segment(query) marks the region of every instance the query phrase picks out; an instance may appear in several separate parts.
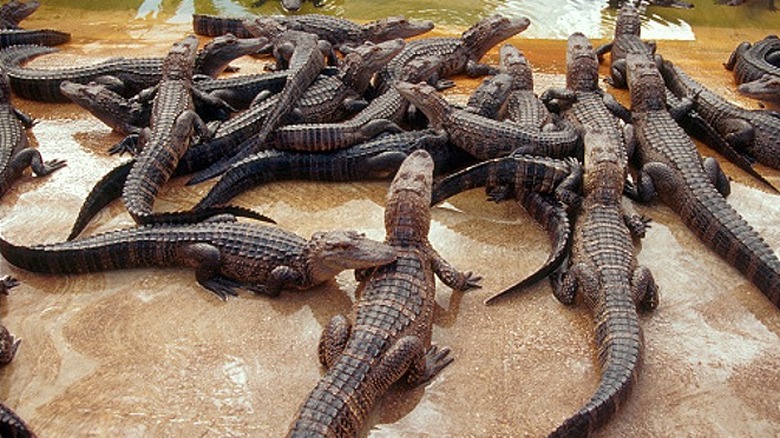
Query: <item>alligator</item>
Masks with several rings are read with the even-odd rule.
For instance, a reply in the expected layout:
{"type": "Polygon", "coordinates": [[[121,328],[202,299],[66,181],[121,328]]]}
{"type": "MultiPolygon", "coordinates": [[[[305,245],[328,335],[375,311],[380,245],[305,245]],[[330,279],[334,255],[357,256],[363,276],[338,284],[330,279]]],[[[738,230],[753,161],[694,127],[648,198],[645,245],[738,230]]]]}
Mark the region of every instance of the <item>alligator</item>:
{"type": "MultiPolygon", "coordinates": [[[[7,437],[35,437],[35,435],[18,415],[2,403],[0,403],[0,436],[7,437]]],[[[0,324],[0,367],[4,367],[12,361],[18,350],[21,340],[16,338],[8,331],[6,327],[0,324]]],[[[7,275],[0,278],[0,294],[8,295],[10,289],[20,284],[16,278],[7,275]]]]}
{"type": "Polygon", "coordinates": [[[440,78],[446,78],[454,75],[463,74],[473,77],[496,73],[495,68],[478,62],[493,46],[525,30],[530,25],[530,21],[527,17],[515,18],[508,18],[497,14],[479,21],[462,33],[461,38],[447,37],[438,37],[421,39],[409,41],[406,46],[378,75],[377,92],[382,93],[392,87],[393,83],[398,80],[404,66],[413,59],[424,56],[439,56],[441,60],[441,66],[436,76],[440,78]]]}
{"type": "Polygon", "coordinates": [[[19,29],[20,22],[36,11],[40,7],[40,2],[36,0],[32,0],[27,2],[21,2],[17,0],[12,0],[0,6],[0,29],[19,29]]]}
{"type": "Polygon", "coordinates": [[[437,182],[433,189],[432,205],[435,205],[461,192],[478,187],[486,187],[489,198],[494,201],[503,201],[513,197],[528,211],[530,215],[546,229],[551,237],[553,250],[544,264],[532,274],[514,285],[486,299],[484,303],[489,304],[499,297],[524,288],[546,277],[557,269],[565,259],[570,245],[570,225],[565,205],[570,207],[580,205],[579,187],[582,176],[582,166],[574,159],[560,160],[536,156],[511,154],[510,156],[481,162],[449,175],[437,182]]]}
{"type": "Polygon", "coordinates": [[[584,437],[606,424],[629,397],[634,383],[638,377],[643,348],[642,335],[636,310],[653,310],[658,304],[657,287],[648,268],[637,265],[632,237],[644,237],[647,219],[627,214],[622,207],[622,197],[627,171],[628,158],[624,148],[615,146],[610,134],[596,129],[586,131],[584,139],[584,154],[583,199],[574,227],[573,241],[569,265],[558,282],[554,294],[563,304],[573,304],[578,292],[592,312],[596,325],[596,341],[602,372],[598,387],[589,401],[555,430],[549,437],[584,437]]]}
{"type": "Polygon", "coordinates": [[[432,130],[421,130],[382,135],[370,141],[328,153],[304,153],[273,150],[262,151],[239,162],[226,172],[194,208],[195,209],[225,204],[234,197],[250,188],[275,181],[290,180],[305,180],[339,182],[386,178],[395,173],[403,160],[412,152],[423,148],[433,156],[437,172],[453,167],[452,163],[460,161],[456,149],[448,145],[448,138],[445,133],[432,130]]]}
{"type": "Polygon", "coordinates": [[[155,94],[149,128],[144,128],[139,135],[139,145],[143,149],[136,156],[125,185],[122,197],[127,210],[136,223],[145,224],[153,217],[152,208],[156,194],[173,173],[181,157],[189,147],[195,133],[206,140],[210,134],[209,128],[195,112],[192,94],[192,77],[198,42],[197,36],[191,35],[173,45],[163,63],[163,73],[155,94]]]}
{"type": "Polygon", "coordinates": [[[233,164],[250,155],[261,150],[270,133],[280,125],[284,116],[290,113],[298,100],[315,80],[325,67],[325,58],[336,59],[330,43],[310,33],[292,30],[270,18],[259,18],[252,20],[247,20],[243,23],[254,35],[265,35],[271,38],[274,48],[274,57],[277,62],[277,68],[285,68],[288,72],[286,83],[279,93],[271,110],[265,118],[261,127],[253,136],[252,142],[243,144],[237,153],[225,157],[197,175],[197,181],[204,181],[222,173],[233,164]]]}
{"type": "Polygon", "coordinates": [[[693,109],[705,120],[737,151],[748,157],[773,168],[780,169],[780,118],[768,111],[753,111],[742,108],[729,102],[711,91],[695,80],[670,61],[664,59],[660,70],[667,87],[679,98],[688,97],[694,101],[693,109]]]}
{"type": "Polygon", "coordinates": [[[752,45],[748,42],[742,42],[734,51],[724,66],[728,70],[733,71],[738,86],[737,90],[741,93],[750,97],[772,101],[780,101],[780,65],[771,64],[768,56],[774,53],[780,53],[780,39],[775,35],[770,35],[752,45]]]}
{"type": "MultiPolygon", "coordinates": [[[[55,48],[33,45],[20,45],[6,48],[0,51],[0,67],[7,72],[14,93],[28,99],[49,102],[67,102],[68,98],[60,93],[60,84],[65,80],[85,84],[95,81],[107,84],[115,91],[126,97],[133,96],[141,91],[158,83],[161,77],[163,58],[113,58],[91,65],[53,69],[26,68],[21,66],[22,62],[42,55],[57,52],[55,48]]],[[[215,75],[223,71],[233,59],[254,52],[257,48],[266,44],[263,39],[251,40],[239,40],[231,35],[216,38],[204,46],[197,56],[195,73],[200,74],[215,75]]]]}
{"type": "Polygon", "coordinates": [[[498,120],[500,115],[501,108],[507,100],[512,90],[513,82],[513,77],[505,73],[498,74],[485,78],[477,88],[473,91],[468,100],[464,109],[469,112],[491,119],[498,120]]]}
{"type": "MultiPolygon", "coordinates": [[[[718,4],[730,6],[738,6],[743,4],[747,2],[747,0],[716,0],[717,5],[718,4]]],[[[769,11],[775,11],[778,9],[775,5],[775,0],[768,0],[767,4],[769,11]]]]}
{"type": "Polygon", "coordinates": [[[446,131],[453,143],[478,159],[489,159],[507,155],[511,153],[539,155],[561,157],[572,155],[576,150],[579,139],[578,133],[573,129],[548,132],[510,122],[501,122],[464,110],[453,107],[431,86],[424,83],[412,84],[405,82],[397,82],[395,86],[399,92],[417,108],[425,114],[431,127],[446,131]]]}
{"type": "Polygon", "coordinates": [[[66,165],[66,161],[57,159],[44,162],[39,151],[29,146],[26,129],[31,128],[34,120],[28,115],[13,107],[11,100],[11,91],[7,76],[0,69],[0,198],[4,195],[21,175],[26,168],[31,167],[33,173],[37,176],[43,176],[48,175],[66,165]]]}
{"type": "Polygon", "coordinates": [[[610,77],[606,80],[612,86],[623,89],[627,88],[625,76],[625,56],[630,53],[645,54],[652,58],[656,50],[656,45],[654,41],[642,41],[641,36],[641,19],[638,11],[631,2],[627,2],[621,7],[616,21],[613,41],[598,47],[595,52],[601,62],[605,54],[610,51],[610,77]]]}
{"type": "MultiPolygon", "coordinates": [[[[321,39],[329,41],[332,46],[344,52],[367,41],[377,43],[398,38],[406,38],[416,36],[430,31],[435,25],[430,21],[409,20],[402,16],[392,17],[360,24],[342,18],[317,14],[303,14],[290,16],[274,15],[270,17],[291,29],[315,34],[321,39]]],[[[244,25],[243,21],[249,17],[236,18],[199,14],[193,14],[193,27],[196,34],[210,36],[217,36],[227,33],[232,33],[240,37],[252,37],[253,35],[244,25]]]]}
{"type": "MultiPolygon", "coordinates": [[[[664,81],[654,63],[644,58],[629,55],[628,59],[628,77],[632,108],[632,117],[638,142],[635,155],[640,166],[635,197],[643,201],[650,201],[657,196],[673,210],[679,212],[682,220],[704,243],[725,259],[731,263],[776,305],[780,308],[780,262],[774,252],[743,218],[726,201],[711,182],[711,178],[704,169],[694,144],[679,126],[674,122],[666,108],[664,81]]],[[[673,67],[663,62],[667,70],[673,67]]]]}
{"type": "MultiPolygon", "coordinates": [[[[292,12],[300,10],[304,1],[305,0],[281,0],[280,3],[285,11],[292,12]]],[[[253,7],[257,7],[263,5],[266,0],[255,0],[252,4],[253,7]]],[[[321,7],[325,0],[312,0],[313,5],[316,7],[321,7]]]]}
{"type": "Polygon", "coordinates": [[[278,227],[256,223],[236,222],[234,217],[220,216],[200,223],[182,224],[154,224],[112,231],[71,241],[31,246],[15,245],[0,237],[0,254],[13,265],[32,272],[64,275],[123,269],[154,267],[188,267],[194,269],[199,284],[223,300],[229,296],[237,296],[237,289],[242,287],[257,293],[273,296],[287,288],[307,289],[330,279],[343,270],[374,267],[395,260],[395,251],[388,245],[368,239],[363,234],[352,231],[315,232],[308,241],[296,234],[278,227]]]}
{"type": "Polygon", "coordinates": [[[510,76],[513,80],[510,93],[500,117],[505,115],[508,120],[518,124],[534,127],[540,130],[558,130],[556,117],[552,115],[544,104],[533,91],[533,78],[531,66],[521,51],[511,44],[503,44],[499,51],[501,72],[510,76]]]}
{"type": "Polygon", "coordinates": [[[629,125],[624,125],[620,119],[625,119],[628,111],[610,94],[606,93],[599,87],[598,62],[597,57],[588,39],[582,33],[576,32],[568,37],[566,56],[566,89],[559,89],[551,88],[542,93],[541,99],[546,103],[558,101],[563,117],[574,125],[583,134],[588,130],[597,129],[610,138],[611,147],[626,149],[630,156],[633,136],[629,125]]]}
{"type": "Polygon", "coordinates": [[[36,29],[32,30],[16,29],[0,29],[0,48],[4,48],[16,45],[28,45],[32,44],[44,46],[52,46],[64,44],[70,41],[71,35],[68,33],[50,29],[36,29]]]}
{"type": "Polygon", "coordinates": [[[385,210],[386,243],[396,250],[397,258],[394,263],[381,266],[372,271],[360,286],[359,299],[354,305],[353,323],[343,316],[333,317],[323,332],[318,349],[320,361],[328,370],[303,403],[289,431],[289,437],[356,436],[361,429],[375,402],[391,385],[405,376],[411,385],[427,383],[452,361],[448,348],[440,348],[430,343],[435,303],[435,275],[448,286],[456,290],[465,290],[479,286],[480,277],[468,272],[458,272],[436,252],[427,238],[430,225],[430,202],[434,163],[427,151],[419,150],[409,155],[401,165],[389,189],[385,210]]]}

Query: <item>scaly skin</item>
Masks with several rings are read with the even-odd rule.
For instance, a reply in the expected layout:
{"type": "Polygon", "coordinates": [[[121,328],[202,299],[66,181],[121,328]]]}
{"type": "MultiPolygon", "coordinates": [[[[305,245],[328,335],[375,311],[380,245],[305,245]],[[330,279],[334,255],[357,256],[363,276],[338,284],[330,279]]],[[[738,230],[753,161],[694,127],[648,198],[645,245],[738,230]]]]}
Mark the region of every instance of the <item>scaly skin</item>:
{"type": "Polygon", "coordinates": [[[148,223],[153,215],[152,208],[155,197],[164,183],[170,178],[177,166],[178,162],[190,145],[191,140],[196,131],[203,137],[209,135],[206,125],[194,111],[194,105],[192,97],[192,77],[198,42],[197,38],[193,35],[173,45],[163,64],[163,75],[155,95],[149,128],[143,130],[139,140],[143,148],[137,156],[128,176],[123,192],[122,199],[130,215],[139,224],[148,223]]]}
{"type": "Polygon", "coordinates": [[[329,153],[301,153],[270,150],[253,155],[238,163],[226,172],[194,209],[226,204],[229,200],[248,189],[275,181],[292,180],[305,180],[339,182],[387,178],[397,170],[403,160],[414,150],[425,149],[434,157],[437,172],[449,166],[457,154],[454,149],[448,146],[446,134],[430,130],[405,132],[380,136],[373,140],[329,153]]]}
{"type": "Polygon", "coordinates": [[[780,262],[774,252],[752,228],[726,201],[716,189],[702,166],[700,158],[694,145],[667,112],[663,81],[653,62],[629,56],[628,61],[633,120],[638,141],[637,157],[641,167],[638,182],[638,196],[643,200],[649,200],[657,196],[666,204],[680,215],[682,220],[703,242],[740,271],[768,297],[771,302],[780,307],[780,262]]]}
{"type": "Polygon", "coordinates": [[[770,35],[752,45],[748,42],[743,42],[738,46],[724,65],[726,69],[733,71],[739,92],[753,98],[772,101],[780,101],[780,66],[770,63],[767,57],[774,53],[780,53],[780,39],[775,35],[770,35]]]}
{"type": "MultiPolygon", "coordinates": [[[[275,15],[271,17],[282,24],[293,29],[315,34],[321,39],[329,41],[334,47],[344,50],[348,47],[360,45],[367,41],[378,43],[398,38],[406,38],[416,36],[431,30],[433,26],[432,21],[407,20],[404,16],[391,17],[366,23],[361,25],[341,18],[317,14],[303,14],[287,16],[275,15]]],[[[250,37],[254,35],[242,24],[245,18],[236,18],[197,14],[193,14],[193,27],[196,34],[210,36],[215,36],[232,33],[239,37],[250,37]]]]}
{"type": "Polygon", "coordinates": [[[491,119],[498,120],[501,107],[507,100],[512,91],[513,77],[504,73],[499,74],[485,78],[482,82],[471,94],[464,109],[469,112],[491,119]]]}
{"type": "Polygon", "coordinates": [[[439,56],[441,60],[441,66],[438,72],[438,78],[444,78],[459,74],[465,74],[475,77],[495,72],[494,68],[478,62],[491,48],[500,42],[525,30],[530,24],[530,20],[524,17],[511,19],[497,15],[493,15],[476,23],[462,34],[460,38],[444,37],[425,38],[408,42],[404,50],[390,62],[386,68],[381,71],[377,81],[380,94],[391,87],[394,81],[398,80],[404,66],[413,59],[425,56],[439,56]]]}
{"type": "Polygon", "coordinates": [[[287,436],[294,437],[356,436],[361,429],[375,402],[394,383],[406,375],[410,384],[423,384],[431,379],[453,360],[448,357],[449,349],[430,345],[435,299],[435,274],[447,285],[459,291],[478,286],[479,277],[457,271],[434,250],[428,239],[433,161],[427,152],[419,150],[411,154],[401,165],[389,189],[385,211],[386,242],[398,252],[396,261],[373,270],[361,286],[360,298],[354,305],[352,322],[341,316],[334,317],[324,331],[319,346],[319,359],[328,369],[301,407],[287,436]]]}
{"type": "MultiPolygon", "coordinates": [[[[21,63],[32,58],[58,51],[53,48],[34,45],[20,45],[3,49],[0,53],[0,66],[7,72],[13,92],[27,99],[49,102],[69,102],[68,98],[60,92],[60,85],[64,80],[84,84],[95,81],[109,85],[113,91],[129,97],[157,84],[161,80],[163,58],[113,58],[91,65],[50,69],[43,69],[22,67],[21,63]]],[[[198,74],[217,74],[223,71],[231,60],[255,50],[258,45],[264,44],[262,40],[237,41],[232,35],[215,39],[204,47],[198,55],[194,72],[198,74]]]]}
{"type": "Polygon", "coordinates": [[[541,99],[546,102],[556,99],[562,101],[562,114],[564,119],[569,121],[582,133],[591,130],[598,130],[608,137],[613,149],[631,152],[633,137],[629,128],[624,126],[619,119],[620,109],[625,110],[612,96],[606,93],[599,87],[598,62],[596,55],[589,41],[583,34],[577,32],[570,35],[567,43],[566,62],[567,69],[565,90],[549,89],[542,94],[541,99]]]}
{"type": "Polygon", "coordinates": [[[780,169],[780,119],[767,112],[746,110],[731,103],[709,90],[666,59],[662,66],[661,71],[667,87],[679,98],[687,97],[693,99],[693,107],[699,115],[711,125],[734,149],[770,167],[780,169]]]}
{"type": "Polygon", "coordinates": [[[289,29],[270,18],[259,18],[252,21],[248,20],[243,24],[255,35],[267,35],[273,43],[277,67],[286,67],[288,74],[284,87],[278,94],[274,105],[259,130],[254,136],[253,141],[242,146],[238,153],[222,160],[196,175],[199,182],[220,175],[233,164],[250,155],[263,149],[266,140],[272,131],[278,127],[284,117],[293,110],[294,105],[316,79],[325,66],[325,57],[332,59],[332,49],[329,43],[312,34],[289,29]]]}
{"type": "Polygon", "coordinates": [[[430,126],[447,132],[452,142],[478,159],[489,159],[505,156],[511,153],[540,155],[555,157],[562,157],[571,155],[575,152],[578,141],[578,134],[574,129],[546,132],[530,127],[509,122],[501,122],[453,107],[432,87],[424,83],[412,84],[405,82],[398,82],[394,85],[400,93],[427,116],[430,126]]]}
{"type": "Polygon", "coordinates": [[[45,176],[61,168],[66,164],[64,160],[53,160],[44,162],[39,151],[29,146],[26,129],[32,127],[33,121],[30,117],[13,107],[10,100],[11,92],[6,75],[0,70],[0,198],[4,195],[21,175],[26,168],[31,167],[33,172],[37,176],[45,176]]]}
{"type": "Polygon", "coordinates": [[[198,283],[221,298],[236,294],[236,288],[244,287],[255,292],[275,296],[283,289],[307,289],[328,280],[345,269],[367,268],[390,262],[395,259],[394,251],[387,245],[367,239],[362,234],[352,231],[317,232],[308,241],[297,235],[280,228],[256,223],[222,222],[213,221],[186,225],[159,224],[114,231],[68,242],[37,245],[28,247],[14,245],[0,238],[0,252],[7,261],[25,270],[50,274],[70,274],[150,267],[188,267],[194,269],[198,283]]]}
{"type": "Polygon", "coordinates": [[[657,289],[650,271],[636,263],[632,235],[642,237],[645,231],[645,221],[641,218],[627,215],[622,208],[622,197],[627,166],[626,151],[614,148],[614,144],[606,133],[596,130],[586,132],[584,142],[585,156],[583,184],[584,199],[575,224],[570,264],[555,292],[556,297],[565,304],[572,304],[578,291],[592,312],[596,325],[596,341],[602,373],[598,387],[589,401],[552,433],[549,437],[585,437],[608,422],[615,413],[628,399],[634,383],[638,377],[642,356],[642,334],[638,323],[637,306],[645,311],[657,307],[657,289]]]}
{"type": "Polygon", "coordinates": [[[555,119],[543,103],[533,91],[533,79],[531,66],[520,50],[510,44],[503,44],[499,50],[501,72],[506,74],[513,78],[511,91],[507,99],[504,111],[507,119],[515,123],[532,127],[541,130],[557,129],[553,124],[555,119]]]}
{"type": "Polygon", "coordinates": [[[16,45],[27,45],[32,44],[44,46],[52,46],[64,44],[70,41],[71,34],[55,30],[47,29],[24,30],[20,29],[0,29],[0,48],[4,48],[16,45]]]}
{"type": "Polygon", "coordinates": [[[40,4],[37,0],[32,0],[27,2],[23,2],[16,0],[11,0],[0,7],[0,29],[19,29],[19,23],[33,13],[39,8],[40,4]]]}
{"type": "Polygon", "coordinates": [[[610,76],[607,80],[613,87],[627,89],[625,67],[625,58],[630,53],[647,54],[651,59],[655,53],[656,47],[655,42],[646,42],[641,40],[641,21],[639,12],[629,0],[621,7],[616,21],[613,41],[596,49],[596,53],[600,62],[606,52],[610,52],[610,76]]]}

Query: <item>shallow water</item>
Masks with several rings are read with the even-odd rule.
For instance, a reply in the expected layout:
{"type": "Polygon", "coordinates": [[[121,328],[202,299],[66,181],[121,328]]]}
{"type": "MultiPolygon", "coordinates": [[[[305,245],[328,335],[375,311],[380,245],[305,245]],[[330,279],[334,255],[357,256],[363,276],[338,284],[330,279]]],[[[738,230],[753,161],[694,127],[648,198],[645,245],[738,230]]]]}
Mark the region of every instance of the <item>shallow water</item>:
{"type": "MultiPolygon", "coordinates": [[[[197,285],[190,270],[139,270],[66,277],[38,275],[21,271],[0,260],[0,273],[14,273],[24,282],[2,302],[2,322],[24,342],[15,361],[0,371],[0,399],[18,412],[40,436],[191,436],[211,433],[221,436],[276,436],[284,434],[297,408],[322,372],[315,357],[320,330],[335,313],[349,313],[356,283],[348,273],[310,292],[285,292],[275,300],[246,294],[223,303],[197,285]]],[[[542,264],[549,248],[546,234],[515,204],[490,205],[477,189],[434,209],[430,238],[435,248],[458,268],[483,274],[483,289],[460,294],[439,284],[433,342],[451,347],[456,361],[425,388],[396,387],[376,406],[369,421],[369,436],[540,436],[549,432],[588,399],[599,377],[591,316],[583,306],[568,308],[557,303],[546,283],[487,307],[482,301],[542,264]]],[[[644,367],[631,398],[599,436],[771,436],[780,434],[780,312],[735,270],[699,242],[669,209],[661,205],[640,206],[626,201],[627,206],[655,220],[639,251],[639,262],[651,268],[662,291],[659,309],[641,319],[646,347],[644,367]]],[[[32,131],[45,158],[68,158],[69,166],[48,178],[24,178],[0,202],[2,236],[19,243],[53,242],[65,238],[82,201],[93,184],[120,160],[104,153],[120,137],[74,105],[37,103],[15,98],[15,104],[40,120],[32,131]]],[[[71,32],[75,38],[58,53],[33,61],[40,67],[93,62],[111,56],[159,56],[190,31],[189,20],[176,19],[176,11],[188,8],[189,2],[80,2],[82,9],[67,7],[73,2],[49,1],[24,24],[31,28],[51,27],[71,32]]],[[[256,188],[237,199],[237,204],[261,210],[287,228],[306,236],[320,229],[354,227],[377,239],[383,236],[382,216],[386,182],[351,184],[289,183],[256,188]]],[[[735,94],[732,76],[720,65],[740,40],[757,40],[773,30],[768,24],[747,27],[696,21],[696,14],[653,8],[652,13],[689,28],[694,40],[662,39],[658,50],[710,87],[749,107],[757,104],[735,94]]],[[[329,2],[325,10],[364,20],[399,12],[402,6],[446,24],[437,32],[457,34],[465,24],[501,8],[531,8],[531,2],[438,2],[383,2],[369,7],[357,1],[329,2]]],[[[780,245],[780,196],[770,194],[732,166],[724,165],[734,181],[730,201],[776,250],[780,245]]],[[[530,39],[530,32],[512,39],[535,65],[537,88],[563,84],[564,42],[554,35],[530,39]]],[[[187,208],[206,192],[209,184],[187,187],[177,179],[166,187],[156,205],[160,210],[187,208]]],[[[85,231],[89,234],[133,224],[120,203],[114,203],[85,231]]],[[[614,14],[597,5],[568,27],[596,38],[610,33],[578,27],[583,23],[609,23],[614,14]]],[[[227,1],[195,2],[198,12],[236,13],[249,7],[227,1]]],[[[461,100],[479,81],[460,78],[448,97],[461,100]]],[[[245,71],[262,68],[254,58],[236,62],[245,71]]],[[[758,167],[773,182],[780,185],[780,172],[758,167]]],[[[722,14],[745,15],[746,8],[722,8],[722,14]]],[[[277,4],[271,1],[257,10],[276,11],[277,4]]],[[[487,61],[496,63],[496,52],[489,53],[487,61]]],[[[697,11],[712,9],[697,1],[697,11]]]]}

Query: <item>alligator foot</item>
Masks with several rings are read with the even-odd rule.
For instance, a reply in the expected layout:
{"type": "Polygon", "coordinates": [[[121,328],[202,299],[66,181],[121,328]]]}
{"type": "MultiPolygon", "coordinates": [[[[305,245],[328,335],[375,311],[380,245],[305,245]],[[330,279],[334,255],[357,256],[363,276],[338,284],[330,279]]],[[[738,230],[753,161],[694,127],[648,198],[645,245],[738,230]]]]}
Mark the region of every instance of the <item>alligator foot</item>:
{"type": "Polygon", "coordinates": [[[6,276],[0,277],[0,293],[7,295],[10,289],[19,285],[20,283],[18,279],[9,275],[4,275],[6,276]]]}
{"type": "Polygon", "coordinates": [[[423,384],[429,381],[439,373],[443,369],[454,361],[453,357],[449,357],[450,350],[447,346],[440,349],[435,345],[431,345],[425,355],[425,369],[423,373],[415,383],[418,384],[423,384]]]}
{"type": "Polygon", "coordinates": [[[139,134],[130,134],[121,141],[116,144],[108,149],[108,153],[112,155],[119,154],[120,156],[126,153],[130,154],[132,156],[136,155],[138,151],[138,146],[139,134]]]}

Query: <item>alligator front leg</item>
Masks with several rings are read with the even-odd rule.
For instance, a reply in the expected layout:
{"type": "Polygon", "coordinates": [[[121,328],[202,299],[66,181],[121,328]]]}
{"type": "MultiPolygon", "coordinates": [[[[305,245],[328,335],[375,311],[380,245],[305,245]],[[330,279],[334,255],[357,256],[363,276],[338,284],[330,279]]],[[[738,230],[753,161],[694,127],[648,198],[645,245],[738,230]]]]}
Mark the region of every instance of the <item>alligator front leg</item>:
{"type": "Polygon", "coordinates": [[[321,364],[327,368],[330,369],[342,353],[348,342],[352,328],[351,322],[347,318],[342,315],[337,315],[332,318],[322,333],[318,346],[318,357],[321,364]]]}
{"type": "Polygon", "coordinates": [[[457,270],[438,254],[429,244],[425,249],[426,255],[430,258],[434,272],[444,284],[458,291],[463,291],[474,288],[481,288],[480,282],[482,277],[469,271],[463,272],[457,270]]]}
{"type": "Polygon", "coordinates": [[[398,380],[405,374],[407,375],[407,382],[412,385],[420,385],[429,381],[454,360],[448,356],[450,350],[446,348],[439,349],[432,345],[427,352],[419,337],[412,335],[403,337],[393,344],[383,356],[377,367],[377,375],[387,381],[394,382],[398,380]]]}
{"type": "Polygon", "coordinates": [[[647,230],[650,226],[651,219],[647,218],[647,217],[634,214],[627,214],[622,217],[633,238],[644,238],[647,230]]]}
{"type": "Polygon", "coordinates": [[[289,266],[282,265],[274,268],[271,272],[266,280],[265,284],[253,284],[246,287],[254,292],[262,294],[272,297],[275,297],[279,295],[282,289],[289,287],[294,287],[300,289],[304,289],[313,285],[299,271],[289,266]]]}
{"type": "Polygon", "coordinates": [[[473,78],[478,77],[489,75],[494,75],[499,73],[499,70],[492,66],[484,64],[469,60],[467,63],[465,70],[466,75],[473,78]]]}
{"type": "Polygon", "coordinates": [[[182,247],[178,252],[177,256],[182,265],[191,267],[195,269],[196,279],[199,284],[216,295],[222,300],[226,300],[228,295],[233,296],[237,296],[236,289],[241,286],[237,281],[228,279],[220,276],[221,260],[221,254],[217,247],[207,243],[193,243],[182,247]]]}
{"type": "Polygon", "coordinates": [[[649,202],[655,199],[659,193],[674,193],[675,189],[674,185],[677,181],[676,172],[671,169],[666,165],[658,162],[650,162],[643,165],[638,174],[637,183],[634,191],[625,191],[629,197],[640,202],[649,202]]]}
{"type": "Polygon", "coordinates": [[[18,286],[20,283],[18,279],[9,275],[4,275],[6,276],[0,277],[0,294],[8,295],[9,291],[14,287],[18,286]]]}
{"type": "Polygon", "coordinates": [[[715,127],[716,129],[733,148],[739,151],[745,152],[749,150],[753,142],[755,135],[754,127],[746,120],[735,118],[720,120],[715,127]]]}

